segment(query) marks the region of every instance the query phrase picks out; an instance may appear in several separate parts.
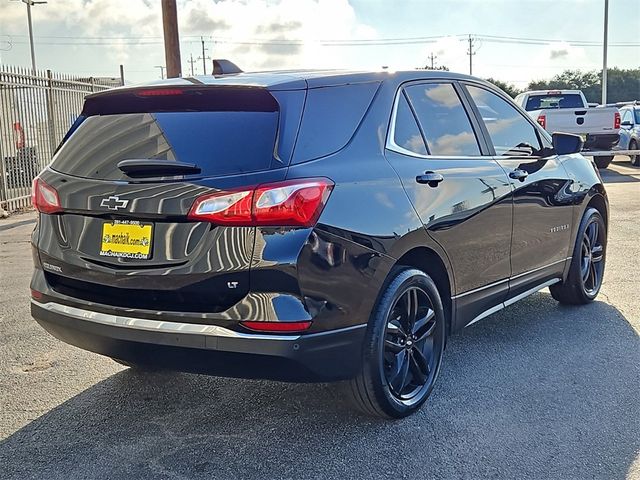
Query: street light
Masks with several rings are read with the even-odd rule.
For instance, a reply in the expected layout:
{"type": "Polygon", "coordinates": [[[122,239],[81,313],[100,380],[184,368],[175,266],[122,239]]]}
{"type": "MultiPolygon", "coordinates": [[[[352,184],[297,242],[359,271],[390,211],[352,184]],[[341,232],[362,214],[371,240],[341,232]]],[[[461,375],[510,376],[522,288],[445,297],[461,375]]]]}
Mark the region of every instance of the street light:
{"type": "Polygon", "coordinates": [[[26,4],[27,8],[27,12],[29,33],[30,45],[31,55],[32,69],[35,76],[36,70],[36,65],[34,44],[32,23],[31,8],[34,5],[42,4],[46,4],[48,1],[32,0],[19,0],[26,4]]]}
{"type": "Polygon", "coordinates": [[[608,29],[608,20],[609,4],[609,0],[605,0],[604,5],[604,29],[603,52],[603,58],[602,81],[602,91],[601,104],[604,105],[607,103],[607,88],[608,80],[607,71],[608,29]]]}

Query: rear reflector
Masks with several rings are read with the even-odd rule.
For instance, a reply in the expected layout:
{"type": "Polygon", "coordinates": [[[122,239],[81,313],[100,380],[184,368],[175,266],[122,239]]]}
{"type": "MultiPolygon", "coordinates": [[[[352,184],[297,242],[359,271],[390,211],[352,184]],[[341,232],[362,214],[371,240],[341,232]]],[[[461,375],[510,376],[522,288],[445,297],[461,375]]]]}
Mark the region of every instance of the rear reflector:
{"type": "Polygon", "coordinates": [[[263,332],[280,333],[285,332],[289,333],[305,331],[310,327],[312,323],[311,321],[292,322],[277,322],[255,321],[244,321],[240,324],[251,330],[263,332]]]}
{"type": "Polygon", "coordinates": [[[619,129],[621,124],[621,117],[619,112],[615,112],[614,115],[614,129],[619,129]]]}
{"type": "Polygon", "coordinates": [[[312,179],[299,179],[263,185],[253,188],[235,191],[223,191],[205,195],[196,199],[188,215],[189,220],[206,221],[216,224],[225,225],[252,226],[295,226],[310,227],[316,223],[332,190],[334,183],[327,178],[314,178],[312,179]]]}
{"type": "Polygon", "coordinates": [[[42,293],[36,290],[32,289],[30,290],[31,294],[31,298],[38,300],[42,299],[43,295],[42,293]]]}
{"type": "Polygon", "coordinates": [[[40,212],[49,214],[62,211],[61,205],[57,191],[38,177],[36,177],[32,183],[32,193],[31,197],[33,206],[40,212]]]}

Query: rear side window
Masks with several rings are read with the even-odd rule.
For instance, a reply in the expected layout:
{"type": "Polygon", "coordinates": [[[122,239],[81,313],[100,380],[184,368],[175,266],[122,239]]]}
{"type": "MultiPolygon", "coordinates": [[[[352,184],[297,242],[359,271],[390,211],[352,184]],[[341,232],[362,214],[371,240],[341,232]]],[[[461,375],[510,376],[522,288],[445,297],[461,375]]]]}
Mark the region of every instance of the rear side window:
{"type": "Polygon", "coordinates": [[[395,121],[393,141],[397,146],[410,152],[426,156],[427,152],[423,138],[410,107],[404,94],[401,93],[398,98],[398,102],[395,121]]]}
{"type": "Polygon", "coordinates": [[[469,85],[465,88],[467,88],[481,115],[495,149],[497,155],[506,156],[529,156],[538,154],[541,147],[535,128],[515,107],[497,95],[485,89],[469,85]]]}
{"type": "Polygon", "coordinates": [[[326,156],[336,152],[343,148],[351,139],[363,118],[379,86],[379,82],[371,82],[309,89],[307,96],[300,130],[295,148],[293,163],[298,163],[326,156]]]}
{"type": "Polygon", "coordinates": [[[404,90],[412,105],[426,141],[429,154],[447,156],[477,156],[481,154],[477,139],[465,110],[452,84],[446,83],[431,83],[427,84],[409,86],[404,90]]]}
{"type": "Polygon", "coordinates": [[[196,164],[201,170],[200,176],[216,176],[238,174],[269,169],[272,163],[278,123],[278,112],[252,111],[182,111],[176,112],[138,113],[99,115],[87,117],[60,148],[54,158],[51,168],[62,173],[83,177],[108,180],[126,179],[127,177],[117,166],[120,161],[131,159],[162,159],[196,164]]]}

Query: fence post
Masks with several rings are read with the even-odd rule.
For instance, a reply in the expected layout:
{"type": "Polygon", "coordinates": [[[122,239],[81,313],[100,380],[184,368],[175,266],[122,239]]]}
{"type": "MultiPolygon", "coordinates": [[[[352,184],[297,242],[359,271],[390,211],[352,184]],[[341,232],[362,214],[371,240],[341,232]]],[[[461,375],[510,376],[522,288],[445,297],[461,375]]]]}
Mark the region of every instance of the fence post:
{"type": "Polygon", "coordinates": [[[54,95],[52,74],[51,70],[47,70],[47,92],[46,96],[47,100],[47,114],[49,138],[49,143],[50,153],[48,161],[52,157],[57,145],[56,139],[55,114],[55,102],[54,95]]]}
{"type": "MultiPolygon", "coordinates": [[[[4,109],[0,109],[0,176],[1,174],[0,183],[0,215],[3,215],[3,207],[6,201],[6,209],[9,210],[8,203],[9,198],[7,180],[7,172],[5,158],[5,151],[3,147],[2,137],[3,127],[6,132],[8,120],[3,113],[4,109]]],[[[11,94],[11,88],[5,88],[4,83],[5,72],[0,69],[0,105],[4,103],[9,103],[7,98],[3,98],[11,94]]],[[[8,115],[8,111],[4,113],[8,115]]]]}
{"type": "Polygon", "coordinates": [[[90,88],[92,94],[95,90],[94,77],[92,77],[94,76],[90,77],[90,88]]]}

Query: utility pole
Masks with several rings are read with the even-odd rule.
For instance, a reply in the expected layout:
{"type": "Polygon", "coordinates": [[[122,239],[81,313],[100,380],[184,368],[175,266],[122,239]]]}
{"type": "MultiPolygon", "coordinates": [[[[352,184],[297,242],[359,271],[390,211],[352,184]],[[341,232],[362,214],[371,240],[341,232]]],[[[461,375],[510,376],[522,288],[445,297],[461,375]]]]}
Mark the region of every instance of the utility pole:
{"type": "Polygon", "coordinates": [[[206,60],[210,60],[211,58],[206,56],[206,52],[207,48],[205,48],[205,42],[202,36],[201,38],[202,52],[202,56],[197,58],[202,60],[203,64],[203,75],[206,75],[206,60]]]}
{"type": "Polygon", "coordinates": [[[476,53],[473,48],[474,48],[475,39],[472,38],[471,34],[469,34],[468,42],[469,44],[467,54],[469,57],[469,75],[473,75],[473,63],[472,61],[473,57],[476,53]]]}
{"type": "Polygon", "coordinates": [[[194,76],[194,65],[196,61],[196,60],[193,59],[193,56],[191,52],[190,55],[190,60],[188,60],[189,65],[190,63],[191,76],[194,76]]]}
{"type": "Polygon", "coordinates": [[[165,79],[164,72],[165,67],[161,65],[156,65],[155,68],[159,68],[161,73],[161,79],[165,79]]]}
{"type": "Polygon", "coordinates": [[[168,78],[181,77],[181,65],[177,13],[176,0],[162,0],[162,12],[165,52],[165,56],[168,78]]]}
{"type": "Polygon", "coordinates": [[[36,70],[35,50],[34,46],[33,31],[32,22],[31,7],[35,5],[41,4],[45,4],[48,2],[44,1],[26,0],[20,0],[26,4],[27,8],[28,28],[29,32],[30,48],[32,68],[33,73],[35,76],[36,70]]]}
{"type": "Polygon", "coordinates": [[[608,42],[608,17],[609,1],[605,0],[604,5],[604,29],[603,52],[603,57],[602,80],[602,91],[601,104],[604,105],[607,103],[607,88],[608,84],[607,71],[607,64],[608,42]]]}
{"type": "Polygon", "coordinates": [[[435,53],[431,52],[431,54],[427,57],[430,61],[430,66],[431,70],[434,70],[434,61],[437,57],[438,56],[433,54],[435,53]]]}

